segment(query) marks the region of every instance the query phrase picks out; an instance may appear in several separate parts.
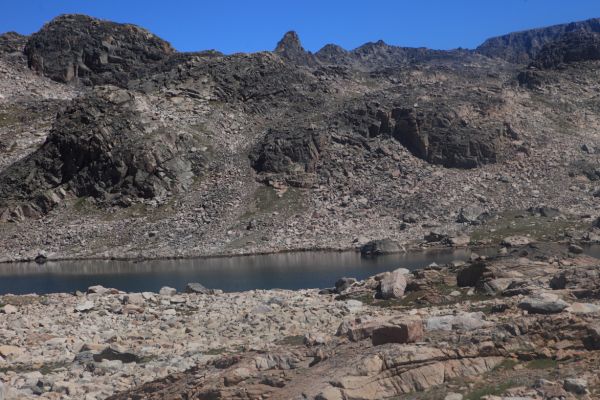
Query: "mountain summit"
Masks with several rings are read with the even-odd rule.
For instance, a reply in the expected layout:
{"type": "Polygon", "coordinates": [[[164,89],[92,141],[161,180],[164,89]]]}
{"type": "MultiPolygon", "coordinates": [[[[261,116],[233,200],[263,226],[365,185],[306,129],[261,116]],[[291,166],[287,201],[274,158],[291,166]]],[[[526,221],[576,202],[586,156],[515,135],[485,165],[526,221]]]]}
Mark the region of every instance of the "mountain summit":
{"type": "Polygon", "coordinates": [[[274,51],[275,53],[288,60],[298,65],[311,66],[317,65],[317,62],[313,54],[304,49],[300,41],[298,34],[294,31],[288,31],[278,43],[274,51]]]}

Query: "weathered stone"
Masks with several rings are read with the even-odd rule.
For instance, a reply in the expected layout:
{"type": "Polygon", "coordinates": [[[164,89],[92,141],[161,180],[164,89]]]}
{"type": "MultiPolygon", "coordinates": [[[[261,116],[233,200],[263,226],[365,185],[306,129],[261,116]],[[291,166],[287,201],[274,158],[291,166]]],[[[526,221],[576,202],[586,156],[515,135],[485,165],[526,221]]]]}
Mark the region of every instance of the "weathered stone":
{"type": "Polygon", "coordinates": [[[476,204],[472,204],[468,206],[460,209],[459,214],[458,212],[457,222],[464,223],[472,225],[476,225],[480,224],[487,214],[484,208],[476,204]]]}
{"type": "Polygon", "coordinates": [[[588,303],[572,303],[567,309],[566,307],[566,311],[576,314],[589,314],[600,313],[600,305],[588,303]]]}
{"type": "Polygon", "coordinates": [[[561,312],[570,305],[556,295],[548,293],[543,293],[541,294],[523,299],[518,305],[521,308],[531,313],[538,314],[552,314],[561,312]]]}
{"type": "Polygon", "coordinates": [[[563,388],[568,392],[577,394],[582,395],[587,393],[587,380],[580,378],[568,378],[564,380],[563,388]]]}
{"type": "Polygon", "coordinates": [[[590,324],[586,327],[587,335],[584,339],[584,343],[587,349],[594,350],[600,350],[600,324],[596,323],[592,323],[594,324],[590,324]]]}
{"type": "Polygon", "coordinates": [[[136,354],[129,352],[120,350],[111,346],[104,348],[100,353],[92,355],[95,362],[101,362],[105,360],[113,361],[114,360],[118,360],[124,363],[128,363],[139,362],[140,358],[136,354]]]}
{"type": "Polygon", "coordinates": [[[188,283],[185,288],[185,292],[187,293],[208,294],[214,294],[214,290],[213,289],[209,289],[203,286],[202,284],[198,283],[188,283]]]}
{"type": "Polygon", "coordinates": [[[432,231],[430,232],[424,236],[424,240],[427,242],[431,243],[440,242],[448,240],[449,236],[448,234],[441,232],[436,231],[432,231]]]}
{"type": "Polygon", "coordinates": [[[342,277],[335,282],[335,289],[336,293],[340,293],[352,286],[352,285],[358,281],[354,278],[352,278],[342,277]]]}
{"type": "Polygon", "coordinates": [[[379,293],[382,299],[394,299],[403,298],[407,283],[405,274],[404,269],[397,269],[397,270],[384,274],[380,282],[379,293]]]}
{"type": "Polygon", "coordinates": [[[376,240],[369,242],[361,247],[360,251],[362,255],[367,256],[374,256],[388,254],[398,253],[403,251],[402,247],[396,242],[392,240],[388,239],[383,239],[381,240],[376,240]]]}
{"type": "Polygon", "coordinates": [[[315,400],[344,400],[344,398],[342,394],[338,388],[332,387],[328,387],[319,393],[315,398],[315,400]]]}
{"type": "Polygon", "coordinates": [[[469,264],[464,267],[458,270],[456,277],[457,281],[457,285],[460,287],[474,287],[481,282],[484,277],[489,277],[491,273],[490,269],[488,267],[487,263],[479,261],[469,263],[469,264]]]}
{"type": "Polygon", "coordinates": [[[574,244],[570,244],[568,248],[569,252],[573,253],[574,254],[580,254],[584,252],[584,250],[581,246],[574,244]]]}
{"type": "Polygon", "coordinates": [[[108,289],[100,285],[94,285],[96,286],[92,286],[88,287],[87,292],[89,294],[97,294],[102,295],[110,292],[110,289],[108,289]]]}
{"type": "Polygon", "coordinates": [[[433,316],[426,319],[426,330],[431,331],[439,330],[448,331],[456,329],[464,330],[468,331],[482,328],[490,325],[491,324],[483,319],[484,314],[480,312],[474,312],[470,313],[463,313],[456,315],[433,316]]]}
{"type": "Polygon", "coordinates": [[[178,291],[174,288],[169,287],[165,286],[160,289],[159,294],[163,296],[174,296],[177,292],[178,291]]]}
{"type": "Polygon", "coordinates": [[[95,307],[95,306],[94,302],[90,300],[83,301],[85,302],[80,303],[75,306],[75,311],[82,313],[92,311],[95,307]]]}
{"type": "Polygon", "coordinates": [[[18,312],[18,308],[10,304],[7,304],[0,308],[0,312],[1,312],[4,314],[15,314],[18,312]]]}
{"type": "Polygon", "coordinates": [[[514,247],[525,246],[533,242],[529,237],[523,236],[508,236],[510,237],[505,237],[502,241],[502,245],[509,247],[514,247]]]}
{"type": "Polygon", "coordinates": [[[0,345],[0,356],[11,359],[15,357],[17,357],[23,354],[24,350],[21,348],[17,346],[11,345],[0,345]]]}
{"type": "Polygon", "coordinates": [[[421,319],[407,319],[403,321],[394,321],[394,324],[390,324],[379,327],[373,330],[372,335],[372,344],[375,346],[382,345],[388,343],[414,343],[423,340],[424,333],[423,332],[423,324],[421,319]]]}

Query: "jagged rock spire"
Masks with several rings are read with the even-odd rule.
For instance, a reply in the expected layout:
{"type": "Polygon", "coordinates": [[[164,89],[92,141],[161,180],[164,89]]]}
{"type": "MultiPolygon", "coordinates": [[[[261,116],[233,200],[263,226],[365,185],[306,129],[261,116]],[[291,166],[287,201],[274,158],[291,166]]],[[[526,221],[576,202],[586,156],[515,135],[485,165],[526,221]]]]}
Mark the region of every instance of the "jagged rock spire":
{"type": "Polygon", "coordinates": [[[294,31],[288,31],[278,43],[275,49],[275,53],[288,60],[298,65],[313,66],[317,65],[318,63],[312,53],[306,51],[301,44],[298,34],[294,31]]]}

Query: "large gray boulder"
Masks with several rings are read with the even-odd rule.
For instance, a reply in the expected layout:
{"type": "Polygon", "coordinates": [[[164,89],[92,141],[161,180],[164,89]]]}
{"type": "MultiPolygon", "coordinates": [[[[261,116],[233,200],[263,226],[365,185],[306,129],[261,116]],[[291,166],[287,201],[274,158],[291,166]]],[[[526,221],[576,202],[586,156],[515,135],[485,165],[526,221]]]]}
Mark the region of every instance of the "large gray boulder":
{"type": "Polygon", "coordinates": [[[201,284],[196,282],[192,282],[194,283],[188,283],[184,289],[185,293],[205,294],[210,295],[217,294],[221,292],[221,290],[211,289],[207,288],[201,284]]]}
{"type": "Polygon", "coordinates": [[[519,308],[523,309],[533,314],[550,314],[559,313],[568,307],[568,303],[561,299],[557,295],[550,293],[544,293],[525,298],[518,304],[519,308]]]}
{"type": "Polygon", "coordinates": [[[374,240],[367,243],[362,246],[360,250],[363,256],[374,256],[388,254],[398,253],[403,251],[402,247],[396,242],[390,239],[382,239],[380,240],[374,240]]]}
{"type": "Polygon", "coordinates": [[[404,295],[407,284],[406,275],[406,271],[404,268],[400,268],[391,272],[388,272],[384,274],[380,281],[379,292],[380,297],[384,299],[398,299],[403,297],[404,295]]]}

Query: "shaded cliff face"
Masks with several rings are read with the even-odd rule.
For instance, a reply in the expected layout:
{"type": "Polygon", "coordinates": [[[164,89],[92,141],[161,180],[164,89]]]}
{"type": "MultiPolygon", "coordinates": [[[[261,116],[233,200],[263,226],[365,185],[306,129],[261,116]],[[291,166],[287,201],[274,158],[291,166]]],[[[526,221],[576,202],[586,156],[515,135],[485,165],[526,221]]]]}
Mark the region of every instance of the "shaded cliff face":
{"type": "Polygon", "coordinates": [[[142,95],[109,86],[99,86],[88,95],[79,99],[59,113],[45,143],[31,155],[12,164],[0,174],[0,201],[10,209],[13,204],[25,204],[25,210],[34,215],[48,212],[69,193],[79,197],[90,197],[123,205],[131,204],[129,198],[164,198],[169,194],[184,190],[190,185],[195,174],[199,173],[204,160],[190,150],[195,143],[192,137],[152,121],[147,112],[147,101],[142,95]]]}
{"type": "Polygon", "coordinates": [[[87,85],[110,84],[124,86],[128,80],[140,76],[149,65],[161,61],[174,52],[171,46],[165,41],[145,30],[134,25],[104,21],[81,15],[63,15],[53,20],[28,39],[25,50],[30,68],[56,81],[63,82],[80,82],[87,85]]]}
{"type": "Polygon", "coordinates": [[[565,64],[589,61],[596,61],[600,60],[600,33],[591,33],[583,31],[575,31],[561,36],[558,40],[548,43],[540,50],[532,61],[531,66],[542,69],[547,69],[556,68],[565,64]]]}

